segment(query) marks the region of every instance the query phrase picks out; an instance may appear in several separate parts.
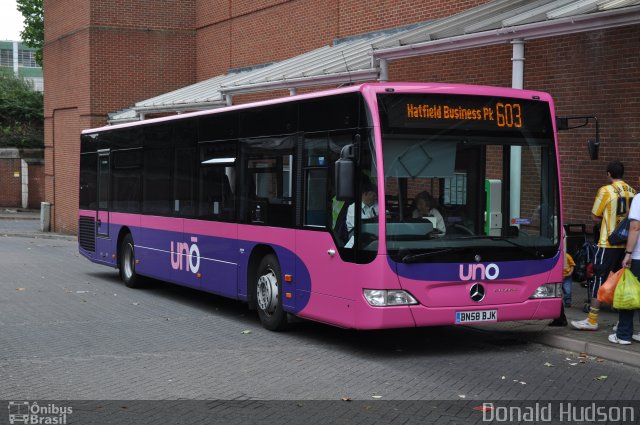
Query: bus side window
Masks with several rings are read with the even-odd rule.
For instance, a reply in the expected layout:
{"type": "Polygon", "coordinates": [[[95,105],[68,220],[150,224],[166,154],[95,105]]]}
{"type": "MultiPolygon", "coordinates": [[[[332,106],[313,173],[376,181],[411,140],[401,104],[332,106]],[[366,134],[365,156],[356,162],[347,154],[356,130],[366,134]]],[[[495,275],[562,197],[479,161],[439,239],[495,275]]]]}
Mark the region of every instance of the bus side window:
{"type": "Polygon", "coordinates": [[[198,216],[221,221],[233,221],[235,217],[234,197],[231,188],[230,180],[225,168],[231,168],[220,166],[211,166],[207,167],[203,167],[201,171],[200,198],[198,216]]]}
{"type": "Polygon", "coordinates": [[[302,164],[304,172],[304,185],[303,222],[304,226],[323,227],[327,226],[329,217],[327,205],[328,197],[328,139],[326,131],[315,134],[306,134],[304,138],[304,144],[302,164]]]}
{"type": "Polygon", "coordinates": [[[235,194],[233,188],[235,184],[235,173],[237,160],[236,141],[231,142],[218,142],[208,143],[200,147],[200,169],[198,186],[197,209],[197,216],[208,219],[219,221],[235,221],[236,217],[235,206],[235,194]]]}
{"type": "Polygon", "coordinates": [[[305,187],[306,185],[305,208],[305,224],[311,226],[316,226],[323,227],[327,225],[327,211],[326,204],[327,182],[327,168],[306,169],[305,187]]]}
{"type": "Polygon", "coordinates": [[[197,169],[193,166],[196,160],[196,154],[197,152],[195,148],[188,148],[184,149],[176,149],[174,156],[174,214],[183,217],[194,217],[196,212],[195,209],[195,190],[197,175],[197,169]]]}
{"type": "Polygon", "coordinates": [[[295,227],[295,205],[293,201],[294,188],[296,180],[294,154],[297,142],[297,134],[243,140],[244,160],[242,167],[246,174],[244,180],[243,189],[246,196],[246,220],[252,223],[262,223],[277,227],[295,227]]]}
{"type": "Polygon", "coordinates": [[[142,211],[146,214],[166,216],[172,215],[172,194],[170,189],[173,181],[171,174],[172,164],[171,152],[164,149],[145,149],[144,153],[143,194],[143,200],[142,211]]]}

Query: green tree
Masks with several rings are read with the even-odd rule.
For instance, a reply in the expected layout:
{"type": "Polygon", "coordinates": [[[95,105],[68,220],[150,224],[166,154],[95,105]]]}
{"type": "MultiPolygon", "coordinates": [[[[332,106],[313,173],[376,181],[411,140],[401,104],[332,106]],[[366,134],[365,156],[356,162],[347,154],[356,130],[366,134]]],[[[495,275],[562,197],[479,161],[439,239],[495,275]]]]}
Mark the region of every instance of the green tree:
{"type": "Polygon", "coordinates": [[[44,140],[43,94],[35,91],[30,83],[22,78],[16,77],[11,71],[0,73],[0,147],[16,147],[20,148],[43,147],[44,140]]]}
{"type": "Polygon", "coordinates": [[[22,41],[28,46],[37,49],[35,56],[38,64],[42,67],[42,60],[43,56],[42,51],[44,43],[44,15],[43,0],[17,0],[17,9],[20,11],[24,18],[25,26],[21,34],[22,41]]]}

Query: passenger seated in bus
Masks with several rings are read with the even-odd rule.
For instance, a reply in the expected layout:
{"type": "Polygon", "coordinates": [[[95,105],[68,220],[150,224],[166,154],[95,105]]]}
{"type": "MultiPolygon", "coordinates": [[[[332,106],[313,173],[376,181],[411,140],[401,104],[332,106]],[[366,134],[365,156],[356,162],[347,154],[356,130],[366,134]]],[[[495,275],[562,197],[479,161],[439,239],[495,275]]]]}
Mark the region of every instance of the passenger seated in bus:
{"type": "MultiPolygon", "coordinates": [[[[377,194],[376,189],[370,182],[367,181],[362,183],[361,208],[361,219],[372,219],[378,216],[377,194]]],[[[346,225],[349,235],[349,239],[345,245],[345,248],[352,248],[354,243],[353,231],[355,224],[355,203],[353,203],[347,208],[346,221],[346,225]]]]}
{"type": "Polygon", "coordinates": [[[441,214],[435,207],[435,201],[431,195],[426,190],[417,194],[414,202],[415,208],[412,214],[412,218],[426,218],[431,217],[435,218],[434,229],[435,233],[442,235],[446,234],[446,227],[443,216],[441,214]]]}

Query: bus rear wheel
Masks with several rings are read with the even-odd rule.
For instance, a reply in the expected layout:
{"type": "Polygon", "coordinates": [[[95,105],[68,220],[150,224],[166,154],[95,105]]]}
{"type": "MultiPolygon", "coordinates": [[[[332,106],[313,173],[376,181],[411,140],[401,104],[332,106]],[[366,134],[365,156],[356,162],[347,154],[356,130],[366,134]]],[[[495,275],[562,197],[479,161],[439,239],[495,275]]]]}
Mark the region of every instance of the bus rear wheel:
{"type": "Polygon", "coordinates": [[[284,330],[288,327],[287,314],[283,309],[282,302],[282,273],[277,258],[272,253],[262,258],[257,270],[255,289],[255,299],[259,317],[262,324],[267,330],[278,331],[284,330]]]}
{"type": "Polygon", "coordinates": [[[134,242],[131,234],[127,234],[122,240],[118,251],[119,255],[119,271],[120,277],[127,287],[136,288],[141,286],[141,278],[137,274],[135,268],[135,262],[136,264],[135,255],[134,242]]]}

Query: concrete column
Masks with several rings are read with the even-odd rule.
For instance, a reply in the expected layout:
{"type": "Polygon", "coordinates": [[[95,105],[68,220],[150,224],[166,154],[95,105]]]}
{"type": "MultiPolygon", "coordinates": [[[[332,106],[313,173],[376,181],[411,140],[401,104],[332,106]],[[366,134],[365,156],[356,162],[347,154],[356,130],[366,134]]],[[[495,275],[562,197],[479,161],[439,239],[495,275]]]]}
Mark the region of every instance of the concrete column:
{"type": "MultiPolygon", "coordinates": [[[[510,174],[510,218],[520,218],[521,194],[521,186],[522,150],[520,146],[512,146],[511,148],[510,165],[511,163],[510,174]]],[[[513,46],[512,67],[512,88],[519,89],[523,89],[524,75],[524,62],[525,58],[524,53],[524,40],[520,39],[515,39],[511,42],[513,46]]]]}
{"type": "Polygon", "coordinates": [[[22,198],[22,208],[24,209],[28,208],[28,200],[29,196],[28,183],[28,165],[24,159],[21,159],[21,176],[22,198]]]}
{"type": "Polygon", "coordinates": [[[47,202],[41,202],[40,226],[41,232],[50,232],[51,212],[51,204],[47,202]]]}
{"type": "Polygon", "coordinates": [[[388,61],[385,59],[380,59],[379,64],[380,73],[379,76],[379,81],[382,82],[387,82],[388,80],[388,61]]]}
{"type": "Polygon", "coordinates": [[[20,76],[19,75],[19,51],[18,46],[19,48],[19,42],[14,40],[13,45],[13,70],[16,77],[20,76]]]}

